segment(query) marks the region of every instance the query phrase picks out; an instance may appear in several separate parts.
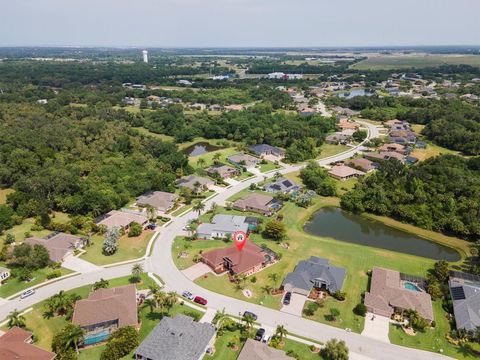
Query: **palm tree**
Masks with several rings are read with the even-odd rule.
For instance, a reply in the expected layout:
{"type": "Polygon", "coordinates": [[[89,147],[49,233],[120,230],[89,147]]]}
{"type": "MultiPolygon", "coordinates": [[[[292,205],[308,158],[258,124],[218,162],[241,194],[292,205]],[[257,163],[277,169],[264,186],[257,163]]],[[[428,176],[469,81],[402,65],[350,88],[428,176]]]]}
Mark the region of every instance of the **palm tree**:
{"type": "Polygon", "coordinates": [[[69,348],[73,345],[77,354],[79,353],[78,348],[78,344],[83,338],[84,334],[84,330],[82,329],[77,325],[69,324],[65,330],[65,348],[69,348]]]}
{"type": "Polygon", "coordinates": [[[155,222],[156,216],[156,210],[153,206],[149,205],[147,205],[146,209],[148,218],[150,222],[155,222]]]}
{"type": "Polygon", "coordinates": [[[143,274],[143,268],[141,264],[139,263],[132,265],[132,277],[134,278],[135,282],[140,282],[141,275],[143,274]]]}
{"type": "Polygon", "coordinates": [[[197,163],[198,167],[203,168],[206,163],[205,159],[201,158],[200,157],[197,161],[197,163]]]}
{"type": "Polygon", "coordinates": [[[277,273],[272,273],[268,275],[268,278],[272,281],[272,285],[274,289],[275,287],[279,277],[277,273]]]}
{"type": "Polygon", "coordinates": [[[275,332],[275,335],[279,338],[280,342],[284,340],[283,339],[288,333],[288,332],[283,325],[278,325],[275,332]]]}
{"type": "Polygon", "coordinates": [[[153,313],[154,309],[155,307],[156,309],[157,304],[155,300],[156,299],[150,298],[146,298],[144,302],[144,306],[148,306],[150,309],[150,313],[153,313]]]}
{"type": "Polygon", "coordinates": [[[163,291],[159,291],[155,296],[154,299],[157,307],[163,307],[165,304],[166,295],[163,291]]]}
{"type": "Polygon", "coordinates": [[[216,202],[212,202],[210,208],[211,212],[215,213],[217,209],[218,206],[216,202]]]}
{"type": "Polygon", "coordinates": [[[215,315],[216,323],[216,327],[217,329],[221,329],[224,321],[228,318],[228,317],[225,311],[225,309],[224,307],[222,311],[217,311],[215,315]]]}
{"type": "Polygon", "coordinates": [[[100,280],[94,283],[93,288],[94,291],[99,289],[106,288],[109,286],[109,281],[102,278],[100,280]]]}
{"type": "Polygon", "coordinates": [[[255,320],[251,314],[245,314],[242,318],[242,320],[245,324],[245,328],[248,329],[252,327],[255,321],[255,320]]]}
{"type": "Polygon", "coordinates": [[[151,284],[153,285],[149,285],[149,296],[155,298],[159,291],[160,291],[160,287],[156,284],[151,284]]]}
{"type": "Polygon", "coordinates": [[[271,294],[271,292],[273,288],[271,286],[267,285],[266,285],[262,287],[261,286],[261,290],[267,295],[271,294]]]}
{"type": "Polygon", "coordinates": [[[212,158],[215,164],[217,164],[219,161],[221,157],[221,154],[218,152],[216,152],[213,156],[212,158]]]}
{"type": "Polygon", "coordinates": [[[203,202],[199,201],[197,201],[193,206],[193,210],[198,212],[198,218],[201,214],[201,213],[205,208],[205,204],[203,202]]]}
{"type": "Polygon", "coordinates": [[[172,307],[176,304],[177,300],[177,296],[176,292],[172,291],[171,291],[169,292],[168,292],[165,298],[164,304],[167,308],[167,313],[169,313],[172,307]]]}
{"type": "Polygon", "coordinates": [[[20,312],[15,309],[14,311],[10,312],[10,313],[7,317],[8,321],[7,326],[8,328],[17,327],[24,328],[26,325],[26,320],[24,316],[20,314],[20,312]]]}
{"type": "Polygon", "coordinates": [[[195,195],[197,195],[201,192],[200,189],[201,191],[201,186],[200,182],[196,181],[193,185],[193,189],[192,190],[195,195]]]}

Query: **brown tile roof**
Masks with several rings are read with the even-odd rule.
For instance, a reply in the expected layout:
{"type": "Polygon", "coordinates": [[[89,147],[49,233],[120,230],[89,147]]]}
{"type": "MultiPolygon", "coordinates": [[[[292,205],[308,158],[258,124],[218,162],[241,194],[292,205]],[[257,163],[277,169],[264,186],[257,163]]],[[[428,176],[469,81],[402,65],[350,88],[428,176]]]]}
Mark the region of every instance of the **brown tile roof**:
{"type": "Polygon", "coordinates": [[[213,165],[206,169],[206,171],[209,175],[212,174],[212,175],[216,172],[222,177],[224,177],[228,175],[237,174],[239,171],[237,169],[227,165],[222,164],[220,165],[213,165]]]}
{"type": "Polygon", "coordinates": [[[46,248],[50,255],[50,259],[54,262],[61,262],[67,253],[74,250],[83,240],[79,237],[74,235],[63,233],[54,233],[44,238],[29,237],[24,241],[33,246],[37,244],[42,245],[46,248]]]}
{"type": "Polygon", "coordinates": [[[161,211],[166,211],[173,206],[178,196],[177,194],[159,191],[155,191],[155,192],[143,195],[137,199],[137,204],[145,206],[145,205],[149,205],[161,211]]]}
{"type": "Polygon", "coordinates": [[[104,225],[110,229],[115,227],[120,228],[128,227],[129,224],[135,221],[140,224],[145,224],[149,219],[144,215],[127,212],[115,210],[113,210],[106,214],[104,218],[97,222],[98,225],[104,225]]]}
{"type": "Polygon", "coordinates": [[[242,350],[237,359],[238,360],[290,360],[294,358],[286,355],[284,351],[272,348],[265,344],[259,341],[256,341],[252,339],[248,339],[245,344],[242,350]]]}
{"type": "Polygon", "coordinates": [[[344,178],[356,175],[361,176],[365,175],[365,173],[363,172],[348,166],[342,164],[340,165],[333,166],[332,169],[328,171],[329,174],[335,177],[342,178],[344,178]]]}
{"type": "Polygon", "coordinates": [[[202,253],[202,257],[209,263],[218,266],[222,265],[225,257],[229,258],[233,264],[233,271],[238,274],[242,273],[251,269],[256,266],[260,265],[265,261],[265,256],[262,249],[255,244],[247,240],[242,251],[238,251],[234,245],[226,248],[216,249],[202,253]]]}
{"type": "Polygon", "coordinates": [[[239,208],[245,209],[246,207],[257,209],[264,211],[269,211],[268,205],[273,199],[273,197],[267,195],[259,194],[251,194],[244,198],[245,199],[240,199],[234,202],[233,206],[239,208]]]}
{"type": "Polygon", "coordinates": [[[381,151],[386,151],[384,152],[391,151],[397,151],[401,152],[405,151],[405,146],[401,144],[393,143],[387,143],[389,144],[385,144],[378,149],[381,151]]]}
{"type": "Polygon", "coordinates": [[[352,159],[346,164],[356,168],[360,169],[363,171],[367,172],[372,170],[375,169],[374,164],[373,162],[365,158],[359,157],[357,158],[352,159]]]}
{"type": "Polygon", "coordinates": [[[421,291],[414,291],[405,289],[402,285],[399,272],[387,269],[375,267],[372,272],[370,290],[365,295],[364,303],[370,311],[377,312],[383,314],[393,314],[395,307],[405,310],[410,309],[415,310],[424,318],[430,321],[434,320],[431,298],[428,293],[421,291]]]}
{"type": "Polygon", "coordinates": [[[130,325],[134,326],[138,324],[136,289],[135,285],[128,285],[109,289],[100,289],[91,293],[87,299],[76,301],[72,322],[82,327],[96,324],[108,321],[118,320],[118,326],[121,327],[130,325]]]}
{"type": "Polygon", "coordinates": [[[36,346],[29,343],[29,342],[33,334],[18,327],[14,327],[0,337],[0,359],[5,360],[51,360],[55,358],[56,354],[39,348],[36,346]]]}

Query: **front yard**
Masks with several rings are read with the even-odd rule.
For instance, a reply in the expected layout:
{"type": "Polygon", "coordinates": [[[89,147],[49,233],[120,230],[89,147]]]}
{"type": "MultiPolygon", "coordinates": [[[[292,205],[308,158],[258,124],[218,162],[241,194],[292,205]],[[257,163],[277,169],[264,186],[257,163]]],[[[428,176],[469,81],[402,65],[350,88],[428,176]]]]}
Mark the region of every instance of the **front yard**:
{"type": "Polygon", "coordinates": [[[104,255],[102,249],[104,237],[96,235],[93,238],[90,246],[85,248],[86,252],[80,256],[82,259],[97,265],[104,265],[140,258],[145,255],[145,252],[149,242],[155,232],[151,230],[144,230],[140,236],[136,237],[128,237],[127,235],[123,235],[118,241],[119,246],[117,252],[112,255],[104,255]]]}

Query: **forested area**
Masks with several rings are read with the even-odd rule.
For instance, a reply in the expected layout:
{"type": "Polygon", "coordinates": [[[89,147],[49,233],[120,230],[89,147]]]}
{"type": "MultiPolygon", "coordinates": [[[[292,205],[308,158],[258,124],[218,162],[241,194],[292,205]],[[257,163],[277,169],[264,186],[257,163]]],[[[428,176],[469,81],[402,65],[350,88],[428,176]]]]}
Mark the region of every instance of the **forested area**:
{"type": "Polygon", "coordinates": [[[457,156],[445,155],[426,160],[415,166],[407,167],[396,161],[392,160],[382,163],[378,171],[360,180],[354,189],[342,196],[341,204],[344,209],[356,212],[370,212],[375,214],[389,216],[405,222],[431,230],[452,234],[467,239],[475,240],[480,238],[480,157],[467,159],[457,156]]]}
{"type": "Polygon", "coordinates": [[[73,214],[89,214],[95,216],[126,204],[131,198],[149,190],[173,190],[176,173],[189,172],[187,157],[177,149],[176,145],[150,137],[145,137],[129,130],[129,125],[126,121],[130,115],[109,109],[81,108],[66,107],[52,112],[39,106],[0,104],[0,185],[17,190],[8,197],[8,204],[15,213],[4,207],[4,223],[11,226],[12,216],[24,217],[39,216],[45,218],[51,210],[64,211],[73,214]]]}
{"type": "Polygon", "coordinates": [[[439,100],[429,99],[413,99],[406,97],[372,97],[358,97],[348,100],[340,98],[329,100],[333,103],[361,111],[362,117],[381,121],[395,118],[413,123],[426,125],[422,132],[427,138],[444,147],[462,152],[468,155],[480,155],[480,105],[456,99],[443,99],[439,100]]]}

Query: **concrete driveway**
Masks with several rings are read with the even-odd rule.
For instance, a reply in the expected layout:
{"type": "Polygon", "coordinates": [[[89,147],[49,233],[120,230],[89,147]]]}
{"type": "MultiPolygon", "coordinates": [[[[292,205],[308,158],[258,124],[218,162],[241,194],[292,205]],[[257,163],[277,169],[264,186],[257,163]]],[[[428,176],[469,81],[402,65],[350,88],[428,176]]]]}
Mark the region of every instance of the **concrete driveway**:
{"type": "Polygon", "coordinates": [[[205,263],[200,262],[196,264],[182,271],[182,272],[189,280],[193,281],[198,278],[212,271],[211,270],[205,263]]]}
{"type": "MultiPolygon", "coordinates": [[[[280,311],[301,317],[304,305],[307,300],[307,296],[294,293],[292,293],[291,299],[289,305],[283,305],[280,311]]],[[[283,297],[282,300],[283,302],[283,297]]]]}
{"type": "Polygon", "coordinates": [[[71,254],[72,255],[67,255],[62,263],[62,267],[75,271],[75,272],[84,273],[95,271],[97,271],[101,269],[101,267],[86,261],[75,256],[71,254]]]}
{"type": "Polygon", "coordinates": [[[365,324],[364,329],[362,335],[382,341],[388,343],[390,342],[388,337],[390,320],[388,317],[381,316],[377,315],[373,315],[372,313],[366,313],[365,324]]]}

